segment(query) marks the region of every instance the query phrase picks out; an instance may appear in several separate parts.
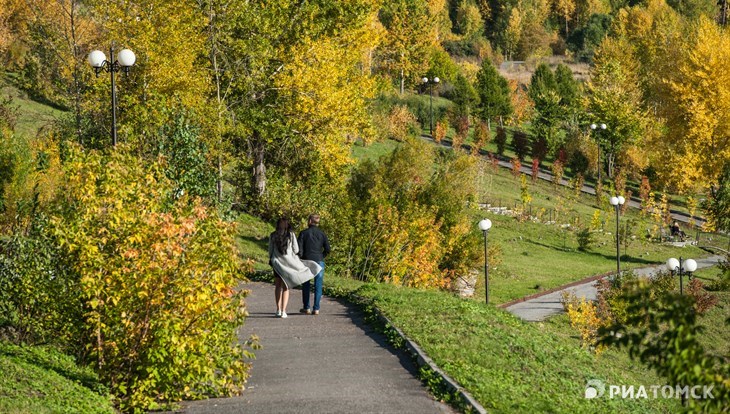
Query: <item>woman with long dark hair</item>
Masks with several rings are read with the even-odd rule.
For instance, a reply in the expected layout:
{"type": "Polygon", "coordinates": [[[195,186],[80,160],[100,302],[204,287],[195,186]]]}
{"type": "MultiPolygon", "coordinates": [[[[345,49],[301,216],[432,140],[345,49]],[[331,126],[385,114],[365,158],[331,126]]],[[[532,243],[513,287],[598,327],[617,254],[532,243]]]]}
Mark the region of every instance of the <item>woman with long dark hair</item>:
{"type": "Polygon", "coordinates": [[[286,309],[289,297],[289,289],[299,285],[314,278],[321,269],[318,263],[307,260],[302,261],[298,256],[299,248],[296,236],[292,230],[290,222],[285,218],[280,218],[277,222],[275,231],[269,237],[269,253],[270,263],[274,271],[275,281],[275,297],[277,309],[276,317],[287,318],[286,309]]]}

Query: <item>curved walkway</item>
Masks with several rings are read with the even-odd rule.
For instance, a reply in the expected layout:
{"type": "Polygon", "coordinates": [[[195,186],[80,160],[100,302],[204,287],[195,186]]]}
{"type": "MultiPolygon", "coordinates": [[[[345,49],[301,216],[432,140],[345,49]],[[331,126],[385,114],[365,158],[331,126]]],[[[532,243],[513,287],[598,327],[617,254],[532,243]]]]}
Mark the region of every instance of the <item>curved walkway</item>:
{"type": "Polygon", "coordinates": [[[247,300],[249,315],[239,337],[244,340],[254,333],[258,335],[263,349],[257,351],[246,390],[240,397],[204,400],[185,403],[182,412],[189,413],[435,413],[454,413],[450,407],[434,400],[427,390],[415,376],[416,369],[410,357],[403,352],[395,351],[388,345],[385,338],[364,323],[363,316],[354,306],[326,297],[322,298],[322,313],[316,317],[297,313],[301,305],[301,291],[293,289],[288,309],[290,313],[287,319],[274,318],[274,290],[271,284],[253,282],[245,286],[252,291],[247,300]]]}
{"type": "MultiPolygon", "coordinates": [[[[596,300],[597,290],[595,285],[597,277],[587,279],[584,283],[572,284],[563,288],[559,288],[545,293],[527,300],[510,303],[503,307],[508,311],[517,316],[527,321],[541,321],[551,316],[564,312],[562,302],[562,296],[563,292],[573,292],[578,298],[583,297],[589,300],[596,300]]],[[[721,261],[725,259],[723,256],[712,256],[707,258],[697,259],[698,269],[716,265],[721,261]]],[[[656,266],[634,269],[634,272],[642,276],[650,276],[661,270],[666,270],[665,265],[656,266]]]]}

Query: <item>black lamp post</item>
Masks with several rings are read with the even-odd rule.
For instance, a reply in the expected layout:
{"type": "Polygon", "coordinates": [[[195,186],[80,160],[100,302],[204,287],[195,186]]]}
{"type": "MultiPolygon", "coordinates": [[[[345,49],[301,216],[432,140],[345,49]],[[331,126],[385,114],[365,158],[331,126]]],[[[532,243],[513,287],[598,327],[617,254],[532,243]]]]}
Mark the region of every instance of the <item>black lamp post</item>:
{"type": "Polygon", "coordinates": [[[90,53],[88,57],[88,62],[94,68],[97,78],[101,70],[103,70],[111,74],[111,92],[112,124],[111,135],[113,147],[117,145],[116,114],[116,96],[115,73],[121,70],[128,74],[130,67],[134,65],[136,58],[135,54],[130,49],[123,49],[117,53],[117,61],[114,57],[113,45],[110,49],[110,60],[106,60],[106,56],[101,50],[96,50],[90,53]]]}
{"type": "Polygon", "coordinates": [[[430,104],[430,129],[429,131],[431,136],[433,136],[433,115],[432,94],[432,89],[434,84],[438,84],[441,80],[437,77],[434,77],[434,78],[430,80],[426,77],[425,76],[422,80],[423,84],[428,84],[429,88],[430,104]]]}
{"type": "Polygon", "coordinates": [[[617,276],[620,275],[620,247],[619,230],[620,210],[621,206],[625,203],[625,198],[621,196],[615,196],[610,198],[610,204],[615,207],[616,215],[616,254],[617,272],[617,276]]]}
{"type": "Polygon", "coordinates": [[[486,304],[490,303],[489,302],[489,290],[488,267],[487,240],[488,230],[491,228],[492,224],[491,220],[487,219],[484,219],[479,222],[479,228],[483,231],[484,237],[484,257],[485,287],[485,296],[486,304]]]}
{"type": "MultiPolygon", "coordinates": [[[[601,160],[600,151],[601,147],[600,144],[600,140],[596,137],[598,151],[597,164],[597,168],[598,182],[602,181],[601,180],[601,160]]],[[[602,130],[606,130],[607,126],[604,122],[599,125],[592,123],[589,127],[594,131],[595,131],[599,128],[602,130]]]]}
{"type": "Polygon", "coordinates": [[[673,273],[677,272],[680,278],[680,294],[683,294],[683,275],[686,273],[691,275],[691,273],[697,270],[697,265],[696,261],[692,259],[683,260],[681,256],[678,261],[676,258],[671,258],[667,260],[666,265],[668,270],[673,273]]]}

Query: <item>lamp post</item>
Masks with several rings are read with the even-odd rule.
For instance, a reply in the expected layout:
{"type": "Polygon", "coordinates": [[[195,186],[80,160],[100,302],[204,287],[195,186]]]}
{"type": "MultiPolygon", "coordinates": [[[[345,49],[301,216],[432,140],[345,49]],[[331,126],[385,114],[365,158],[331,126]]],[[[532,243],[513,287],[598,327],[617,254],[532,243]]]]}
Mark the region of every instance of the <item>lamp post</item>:
{"type": "MultiPolygon", "coordinates": [[[[601,150],[600,144],[600,140],[596,137],[598,151],[597,164],[597,168],[598,182],[602,181],[601,180],[601,165],[600,148],[601,150]]],[[[591,130],[595,131],[599,128],[602,130],[606,130],[607,126],[604,122],[599,125],[592,123],[590,126],[591,130]]]]}
{"type": "Polygon", "coordinates": [[[620,275],[620,247],[619,230],[620,210],[621,206],[625,203],[625,198],[621,196],[615,196],[610,198],[610,204],[615,207],[616,215],[616,254],[617,272],[617,276],[620,275]]]}
{"type": "Polygon", "coordinates": [[[489,302],[489,293],[488,270],[488,266],[487,243],[487,236],[488,232],[492,225],[492,221],[488,219],[484,219],[479,222],[478,226],[482,231],[484,235],[484,257],[485,287],[485,296],[486,304],[490,303],[489,302]]]}
{"type": "Polygon", "coordinates": [[[441,80],[437,77],[435,77],[429,80],[426,76],[422,80],[423,84],[427,84],[429,86],[430,106],[430,129],[429,131],[431,136],[433,136],[433,115],[432,94],[432,88],[434,84],[438,84],[441,80]]]}
{"type": "Polygon", "coordinates": [[[671,258],[667,260],[666,265],[668,270],[673,273],[677,271],[680,278],[680,294],[683,294],[683,277],[684,273],[688,273],[691,278],[691,273],[697,270],[697,264],[695,260],[691,259],[687,259],[683,260],[681,256],[678,261],[676,258],[671,258]]]}
{"type": "Polygon", "coordinates": [[[96,75],[98,78],[99,72],[103,70],[111,74],[111,93],[112,123],[111,135],[113,147],[117,145],[116,116],[116,96],[115,73],[122,70],[128,75],[130,67],[134,65],[136,58],[135,54],[130,49],[123,49],[117,53],[116,61],[114,57],[114,49],[112,45],[110,48],[110,60],[107,60],[106,56],[103,51],[97,50],[93,51],[89,54],[88,59],[89,64],[94,68],[96,75]]]}

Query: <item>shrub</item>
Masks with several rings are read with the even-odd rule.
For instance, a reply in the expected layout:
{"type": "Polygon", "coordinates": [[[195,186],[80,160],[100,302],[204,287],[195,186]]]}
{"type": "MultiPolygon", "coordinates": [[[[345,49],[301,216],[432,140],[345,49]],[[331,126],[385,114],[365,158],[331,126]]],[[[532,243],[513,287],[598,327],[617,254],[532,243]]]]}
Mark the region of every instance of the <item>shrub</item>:
{"type": "Polygon", "coordinates": [[[513,136],[512,143],[513,147],[518,159],[522,161],[529,152],[529,135],[522,131],[514,131],[513,136]]]}
{"type": "Polygon", "coordinates": [[[467,137],[469,130],[469,116],[456,116],[452,121],[454,125],[455,131],[455,136],[453,137],[452,146],[455,149],[460,149],[467,137]]]}
{"type": "Polygon", "coordinates": [[[434,128],[434,131],[433,138],[435,142],[439,143],[445,138],[448,128],[448,123],[446,120],[442,120],[437,122],[434,128]]]}
{"type": "Polygon", "coordinates": [[[77,352],[84,347],[78,342],[82,332],[83,321],[77,275],[69,269],[54,241],[49,235],[41,219],[36,219],[36,229],[27,236],[15,234],[0,240],[0,325],[4,337],[16,343],[34,344],[51,344],[72,352],[77,352]]]}
{"type": "Polygon", "coordinates": [[[520,177],[521,173],[521,163],[519,159],[514,157],[511,161],[511,170],[513,177],[518,178],[520,177]]]}
{"type": "Polygon", "coordinates": [[[697,323],[698,314],[694,307],[693,299],[686,295],[665,292],[657,295],[650,286],[638,285],[622,293],[622,300],[629,304],[627,313],[631,315],[627,320],[611,324],[599,330],[599,344],[627,348],[632,358],[636,358],[665,378],[669,386],[705,385],[712,388],[713,398],[703,399],[687,399],[688,410],[692,412],[723,412],[728,406],[730,399],[730,366],[725,358],[706,352],[699,340],[702,333],[702,326],[697,323]]]}
{"type": "Polygon", "coordinates": [[[730,256],[728,256],[725,261],[719,263],[720,274],[719,274],[717,279],[710,285],[710,290],[721,291],[730,291],[730,256]]]}
{"type": "Polygon", "coordinates": [[[389,138],[402,142],[418,134],[419,126],[416,118],[406,105],[395,105],[392,109],[388,118],[388,130],[389,138]]]}
{"type": "Polygon", "coordinates": [[[236,329],[243,324],[245,291],[236,290],[246,269],[238,260],[233,240],[234,228],[197,200],[182,198],[174,200],[168,192],[171,186],[164,173],[164,161],[145,166],[122,146],[108,155],[72,148],[65,164],[65,175],[56,209],[51,220],[53,233],[78,274],[84,313],[84,339],[101,378],[118,398],[124,411],[141,410],[158,401],[171,401],[208,395],[230,395],[241,391],[248,369],[246,358],[251,356],[238,343],[236,329]]]}
{"type": "Polygon", "coordinates": [[[706,291],[702,282],[696,278],[692,278],[689,282],[686,288],[686,294],[694,299],[694,307],[698,314],[702,314],[704,313],[716,305],[718,301],[717,295],[710,293],[706,291]]]}
{"type": "Polygon", "coordinates": [[[475,159],[452,151],[434,152],[430,147],[418,140],[401,146],[378,162],[363,162],[354,169],[348,190],[350,195],[349,200],[338,208],[338,215],[345,217],[350,225],[335,229],[338,239],[348,241],[348,246],[334,253],[336,261],[346,263],[353,276],[362,280],[372,280],[419,287],[449,287],[453,277],[466,274],[478,259],[480,250],[479,236],[466,212],[467,204],[475,199],[475,159]]]}
{"type": "Polygon", "coordinates": [[[576,232],[576,236],[580,251],[587,251],[591,249],[595,241],[593,237],[593,232],[588,228],[583,228],[576,232]]]}
{"type": "Polygon", "coordinates": [[[553,182],[556,186],[560,186],[560,185],[564,172],[563,164],[560,161],[556,160],[552,165],[551,170],[553,177],[553,182]]]}
{"type": "Polygon", "coordinates": [[[488,127],[486,123],[482,121],[478,121],[475,125],[473,135],[472,154],[479,154],[479,152],[485,145],[489,143],[490,139],[490,133],[488,127]]]}
{"type": "Polygon", "coordinates": [[[604,321],[599,317],[597,305],[583,298],[578,299],[573,292],[568,291],[564,291],[562,297],[563,305],[568,315],[572,327],[578,330],[581,336],[581,345],[592,350],[598,354],[602,352],[605,346],[596,346],[598,330],[604,325],[604,321]]]}
{"type": "Polygon", "coordinates": [[[536,181],[538,177],[539,171],[540,160],[536,158],[533,158],[532,163],[531,176],[532,182],[536,181]]]}
{"type": "Polygon", "coordinates": [[[504,155],[504,150],[507,149],[507,130],[501,127],[497,127],[497,133],[494,137],[494,142],[497,146],[497,154],[504,155]]]}

